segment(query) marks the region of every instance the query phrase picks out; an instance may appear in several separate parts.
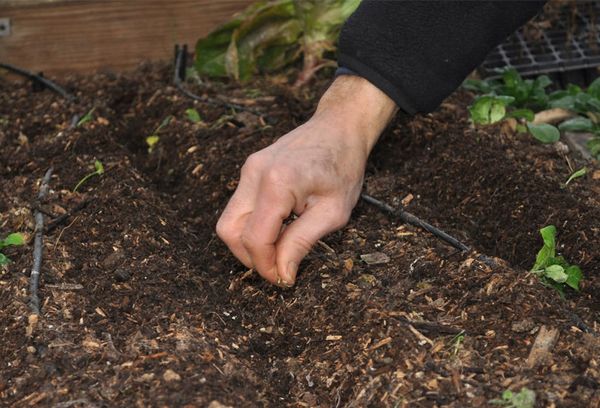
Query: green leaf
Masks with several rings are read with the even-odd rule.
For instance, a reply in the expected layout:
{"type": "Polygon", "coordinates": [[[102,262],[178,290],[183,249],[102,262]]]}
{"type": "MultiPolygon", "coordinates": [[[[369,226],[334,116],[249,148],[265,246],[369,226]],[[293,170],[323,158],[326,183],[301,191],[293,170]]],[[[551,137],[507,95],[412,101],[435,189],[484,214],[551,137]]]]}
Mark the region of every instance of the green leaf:
{"type": "Polygon", "coordinates": [[[571,131],[575,132],[588,131],[592,130],[594,126],[593,122],[589,118],[578,116],[567,120],[561,123],[558,127],[562,131],[571,131]]]}
{"type": "Polygon", "coordinates": [[[11,262],[9,258],[4,255],[5,254],[0,253],[0,266],[9,264],[11,262]]]}
{"type": "Polygon", "coordinates": [[[556,243],[556,226],[550,225],[540,229],[540,233],[542,237],[544,244],[538,253],[532,271],[544,270],[549,264],[549,260],[555,257],[556,243]]]}
{"type": "Polygon", "coordinates": [[[528,121],[533,121],[535,117],[535,113],[532,110],[528,109],[518,109],[512,111],[507,114],[507,117],[518,118],[522,118],[528,121]]]}
{"type": "Polygon", "coordinates": [[[493,100],[491,96],[481,96],[476,99],[473,104],[469,106],[470,117],[472,121],[476,124],[490,124],[490,111],[492,104],[492,100],[493,100]]]}
{"type": "Polygon", "coordinates": [[[98,160],[95,160],[94,165],[95,169],[97,174],[100,175],[104,174],[104,167],[102,163],[98,160]]]}
{"type": "Polygon", "coordinates": [[[506,112],[506,106],[514,101],[513,97],[503,95],[499,96],[493,95],[484,95],[477,98],[471,106],[469,106],[470,117],[475,124],[493,124],[503,119],[506,112]]]}
{"type": "Polygon", "coordinates": [[[95,109],[95,107],[94,107],[89,111],[77,122],[76,127],[80,127],[86,123],[92,121],[93,119],[93,113],[95,109]]]}
{"type": "Polygon", "coordinates": [[[541,123],[543,124],[536,124],[529,122],[527,126],[531,134],[539,141],[543,143],[554,143],[560,139],[560,133],[558,129],[554,126],[549,124],[541,123]]]}
{"type": "Polygon", "coordinates": [[[587,142],[587,146],[590,151],[591,155],[595,157],[600,160],[600,137],[596,137],[591,139],[587,142]]]}
{"type": "Polygon", "coordinates": [[[549,106],[552,108],[560,108],[568,110],[576,110],[575,105],[575,97],[570,95],[564,95],[566,96],[559,97],[549,102],[549,106]]]}
{"type": "Polygon", "coordinates": [[[587,172],[588,169],[585,167],[582,168],[572,173],[565,183],[565,185],[567,185],[573,180],[580,177],[584,176],[587,172]]]}
{"type": "Polygon", "coordinates": [[[165,127],[170,124],[170,123],[173,118],[173,116],[172,115],[168,115],[168,116],[164,118],[160,124],[156,129],[154,133],[157,134],[165,127]]]}
{"type": "Polygon", "coordinates": [[[568,276],[568,277],[565,283],[570,287],[577,291],[579,291],[579,284],[583,277],[583,274],[581,270],[578,266],[574,265],[568,267],[565,271],[568,276]]]}
{"type": "Polygon", "coordinates": [[[159,141],[160,140],[159,136],[155,135],[150,135],[152,136],[148,136],[145,140],[148,147],[149,152],[152,152],[155,146],[159,141]]]}
{"type": "Polygon", "coordinates": [[[490,123],[495,123],[500,121],[504,118],[506,114],[506,110],[505,106],[501,103],[493,102],[490,110],[489,117],[490,123]]]}
{"type": "Polygon", "coordinates": [[[188,120],[189,120],[193,123],[197,123],[202,121],[201,117],[199,113],[196,109],[192,108],[188,108],[185,112],[187,116],[188,120]]]}
{"type": "Polygon", "coordinates": [[[587,93],[592,96],[596,98],[600,99],[600,78],[596,78],[590,85],[587,90],[587,93]]]}
{"type": "Polygon", "coordinates": [[[24,236],[20,233],[11,233],[4,239],[0,241],[0,248],[3,248],[9,246],[18,246],[23,245],[25,244],[25,240],[24,236]]]}
{"type": "Polygon", "coordinates": [[[567,280],[568,276],[563,267],[559,265],[551,265],[544,269],[544,275],[548,278],[558,283],[565,283],[567,280]]]}
{"type": "Polygon", "coordinates": [[[524,387],[516,394],[514,394],[511,400],[512,406],[515,408],[534,408],[536,399],[535,392],[524,387]]]}
{"type": "Polygon", "coordinates": [[[463,82],[462,87],[468,90],[484,94],[490,93],[494,91],[497,86],[494,86],[492,82],[487,80],[467,79],[463,82]]]}

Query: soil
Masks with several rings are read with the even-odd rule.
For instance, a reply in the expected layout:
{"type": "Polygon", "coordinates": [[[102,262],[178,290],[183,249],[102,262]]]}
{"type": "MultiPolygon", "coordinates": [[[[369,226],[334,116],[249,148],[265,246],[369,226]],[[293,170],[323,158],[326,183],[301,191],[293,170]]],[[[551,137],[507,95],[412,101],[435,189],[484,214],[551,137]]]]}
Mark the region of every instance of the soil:
{"type": "Polygon", "coordinates": [[[33,210],[39,205],[48,222],[73,209],[72,215],[45,235],[40,295],[42,312],[36,322],[27,306],[33,244],[4,251],[14,261],[0,272],[0,404],[7,406],[98,407],[120,406],[255,407],[385,407],[484,406],[507,390],[532,389],[537,395],[537,406],[599,406],[600,292],[600,172],[596,164],[588,164],[588,175],[563,186],[571,171],[584,165],[577,156],[502,126],[472,128],[465,108],[473,96],[458,91],[433,114],[410,118],[399,116],[387,130],[369,160],[365,191],[395,207],[401,207],[450,233],[478,251],[462,253],[418,228],[407,225],[360,201],[347,227],[323,239],[302,264],[296,287],[286,290],[271,286],[239,264],[215,235],[214,224],[235,188],[244,159],[307,119],[328,82],[324,78],[296,93],[276,77],[246,84],[195,82],[186,84],[194,92],[249,106],[265,114],[259,116],[218,105],[191,101],[172,86],[170,67],[146,65],[129,74],[108,73],[60,80],[79,100],[71,104],[48,91],[31,93],[30,85],[0,81],[0,236],[18,230],[33,238],[33,210]],[[585,275],[580,292],[567,291],[565,300],[528,272],[542,243],[538,230],[548,224],[557,225],[559,250],[570,262],[580,265],[585,275]],[[558,340],[546,355],[532,363],[527,359],[542,328],[558,330],[558,340]],[[72,189],[98,159],[105,165],[105,175],[91,177],[75,194],[72,189]],[[54,169],[47,198],[36,205],[40,179],[51,165],[54,169]],[[174,119],[158,133],[160,140],[151,153],[145,141],[169,114],[174,119]],[[93,109],[93,120],[72,128],[72,116],[93,109]],[[202,116],[202,123],[189,122],[184,111],[194,106],[202,116]],[[360,255],[383,253],[378,264],[367,264],[360,255]],[[482,262],[477,253],[496,258],[494,262],[482,262]]]}

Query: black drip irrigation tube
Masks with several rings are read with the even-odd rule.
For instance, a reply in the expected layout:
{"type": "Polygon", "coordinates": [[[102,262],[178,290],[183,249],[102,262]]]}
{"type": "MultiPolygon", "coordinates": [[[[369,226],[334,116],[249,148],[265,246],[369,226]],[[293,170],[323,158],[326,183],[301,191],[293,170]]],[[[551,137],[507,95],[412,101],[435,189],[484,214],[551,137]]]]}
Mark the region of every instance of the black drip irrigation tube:
{"type": "Polygon", "coordinates": [[[245,111],[260,117],[264,117],[268,123],[271,119],[266,115],[254,109],[241,105],[224,101],[219,99],[215,99],[204,96],[197,95],[191,92],[184,87],[184,83],[186,78],[188,47],[184,44],[183,46],[175,45],[175,56],[174,83],[177,88],[182,94],[191,99],[199,101],[207,104],[213,106],[223,107],[240,111],[245,111]]]}
{"type": "Polygon", "coordinates": [[[15,66],[11,64],[0,62],[0,68],[4,69],[15,74],[22,76],[31,80],[35,84],[41,85],[43,88],[47,88],[51,90],[60,95],[66,99],[71,102],[75,100],[75,96],[70,93],[60,86],[54,82],[42,76],[42,74],[36,74],[32,72],[15,66]]]}
{"type": "Polygon", "coordinates": [[[472,250],[471,248],[460,241],[456,238],[422,220],[414,215],[401,209],[395,209],[384,202],[380,201],[369,195],[362,193],[361,197],[364,201],[398,218],[404,222],[423,229],[431,233],[438,238],[444,241],[459,250],[464,252],[472,250]]]}

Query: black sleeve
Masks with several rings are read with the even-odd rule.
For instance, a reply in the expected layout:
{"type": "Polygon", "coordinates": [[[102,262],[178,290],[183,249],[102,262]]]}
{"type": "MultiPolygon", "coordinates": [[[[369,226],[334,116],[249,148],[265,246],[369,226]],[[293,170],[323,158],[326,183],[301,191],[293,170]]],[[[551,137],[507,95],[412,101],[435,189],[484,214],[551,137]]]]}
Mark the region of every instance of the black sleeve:
{"type": "Polygon", "coordinates": [[[545,1],[442,1],[364,0],[344,25],[340,34],[338,62],[340,67],[346,68],[365,78],[390,96],[403,111],[412,114],[419,112],[424,113],[432,111],[461,84],[465,77],[479,65],[490,51],[540,10],[545,1]]]}

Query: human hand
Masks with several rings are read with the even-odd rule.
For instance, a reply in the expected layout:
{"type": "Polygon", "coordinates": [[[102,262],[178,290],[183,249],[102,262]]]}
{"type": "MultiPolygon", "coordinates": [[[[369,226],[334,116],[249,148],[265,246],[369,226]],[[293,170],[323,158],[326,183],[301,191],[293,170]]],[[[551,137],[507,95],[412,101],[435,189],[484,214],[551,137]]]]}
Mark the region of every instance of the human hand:
{"type": "Polygon", "coordinates": [[[256,269],[259,274],[272,283],[288,287],[294,284],[299,263],[321,237],[344,226],[347,222],[360,194],[367,158],[380,133],[396,111],[393,101],[366,80],[352,76],[338,77],[322,98],[314,116],[306,123],[287,134],[268,147],[249,156],[242,168],[239,185],[217,223],[217,233],[237,258],[247,267],[256,269]],[[286,226],[284,222],[292,213],[299,216],[286,226]]]}

